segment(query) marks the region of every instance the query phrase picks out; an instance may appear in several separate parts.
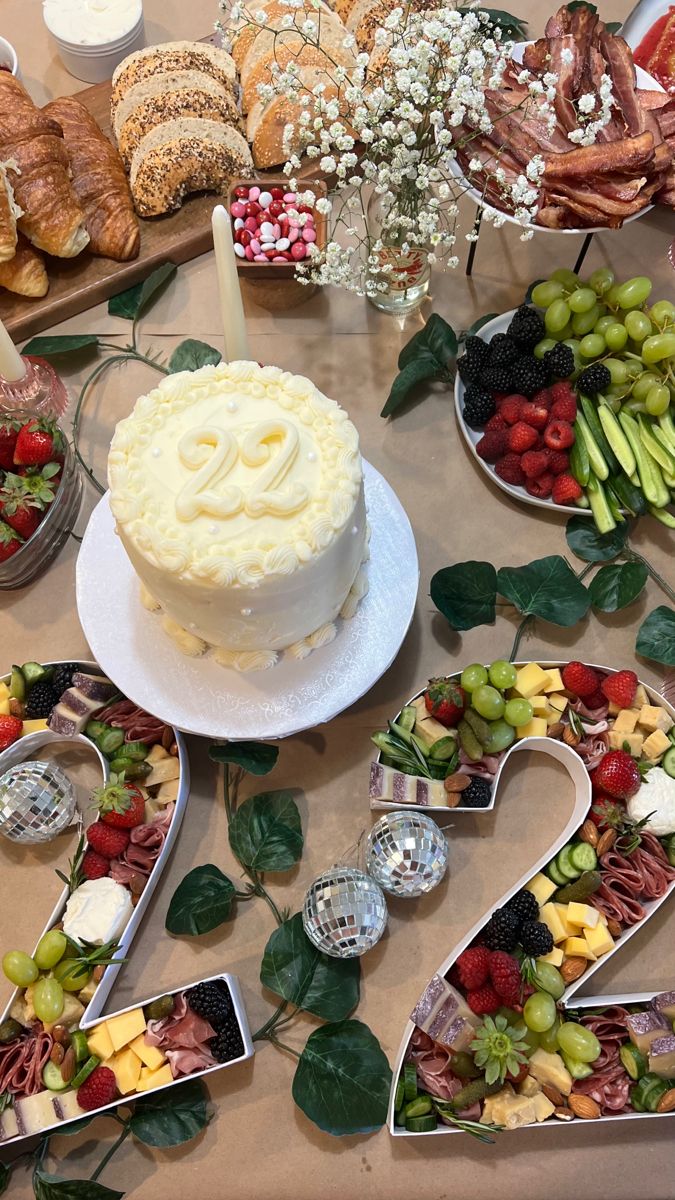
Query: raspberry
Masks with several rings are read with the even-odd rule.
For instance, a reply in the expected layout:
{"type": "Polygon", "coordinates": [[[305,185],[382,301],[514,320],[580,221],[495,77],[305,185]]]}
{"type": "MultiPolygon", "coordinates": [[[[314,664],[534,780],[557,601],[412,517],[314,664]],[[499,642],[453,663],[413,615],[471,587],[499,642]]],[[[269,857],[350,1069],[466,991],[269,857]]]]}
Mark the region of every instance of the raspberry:
{"type": "Polygon", "coordinates": [[[552,492],[552,498],[555,503],[562,504],[570,504],[582,495],[582,488],[574,477],[566,472],[557,476],[553,485],[552,492]]]}
{"type": "Polygon", "coordinates": [[[530,402],[536,405],[546,407],[549,412],[553,401],[551,391],[548,387],[545,387],[537,391],[530,402]]]}
{"type": "Polygon", "coordinates": [[[563,451],[554,451],[549,453],[549,458],[548,467],[553,475],[559,475],[569,470],[569,456],[563,451]]]}
{"type": "Polygon", "coordinates": [[[581,662],[573,660],[562,669],[562,677],[565,688],[582,699],[591,696],[598,690],[600,682],[596,672],[581,662]]]}
{"type": "Polygon", "coordinates": [[[506,952],[498,950],[493,952],[490,957],[489,972],[491,981],[502,1002],[506,1004],[515,1004],[520,1002],[522,986],[520,967],[516,959],[506,952]]]}
{"type": "Polygon", "coordinates": [[[544,440],[546,445],[551,449],[555,451],[564,450],[573,445],[575,441],[575,433],[570,423],[556,418],[550,422],[544,433],[544,440]]]}
{"type": "Polygon", "coordinates": [[[496,412],[487,422],[485,426],[485,432],[496,432],[505,430],[507,428],[507,424],[500,412],[496,412]]]}
{"type": "Polygon", "coordinates": [[[577,415],[577,406],[575,397],[571,395],[555,400],[551,408],[551,417],[573,423],[577,415]]]}
{"type": "Polygon", "coordinates": [[[117,1095],[117,1086],[115,1074],[109,1067],[97,1066],[79,1088],[77,1092],[77,1101],[80,1107],[86,1111],[93,1111],[110,1103],[117,1095]]]}
{"type": "Polygon", "coordinates": [[[110,860],[94,850],[87,850],[82,859],[81,870],[86,879],[91,880],[101,878],[108,875],[110,867],[110,860]]]}
{"type": "Polygon", "coordinates": [[[518,486],[523,484],[525,479],[520,463],[520,458],[518,454],[510,453],[497,461],[495,465],[495,471],[497,475],[507,483],[518,486]]]}
{"type": "Polygon", "coordinates": [[[489,975],[491,953],[487,947],[477,946],[466,950],[457,958],[456,967],[461,985],[467,990],[475,990],[487,982],[489,975]]]}
{"type": "Polygon", "coordinates": [[[548,453],[544,451],[530,450],[523,454],[521,460],[521,466],[525,476],[529,479],[535,479],[547,470],[549,457],[548,453]]]}
{"type": "Polygon", "coordinates": [[[485,433],[476,446],[476,452],[480,458],[488,462],[495,462],[506,453],[507,445],[507,440],[505,432],[498,430],[485,433]]]}
{"type": "Polygon", "coordinates": [[[86,836],[89,845],[97,854],[109,859],[115,858],[121,855],[128,845],[129,839],[129,831],[122,829],[118,829],[108,825],[101,821],[97,821],[88,828],[86,836]]]}
{"type": "Polygon", "coordinates": [[[554,383],[549,390],[552,404],[559,400],[565,400],[570,398],[576,400],[576,395],[570,383],[567,380],[554,383]]]}
{"type": "Polygon", "coordinates": [[[527,493],[539,499],[548,498],[551,494],[555,478],[549,471],[547,471],[536,478],[528,478],[525,485],[527,493]]]}
{"type": "Polygon", "coordinates": [[[515,425],[513,425],[507,436],[507,442],[508,448],[512,453],[521,454],[530,449],[534,446],[537,440],[537,432],[530,426],[519,420],[515,425]]]}
{"type": "Polygon", "coordinates": [[[633,703],[638,684],[638,676],[631,670],[622,670],[606,678],[600,685],[601,691],[607,699],[623,708],[630,708],[633,703]]]}
{"type": "Polygon", "coordinates": [[[499,414],[507,424],[514,425],[520,418],[520,412],[523,404],[527,402],[524,397],[517,395],[508,395],[502,402],[499,409],[499,414]]]}
{"type": "Polygon", "coordinates": [[[496,1012],[502,1005],[502,1001],[496,991],[491,985],[487,984],[481,988],[469,991],[466,998],[469,1006],[474,1014],[479,1015],[490,1014],[496,1012]]]}
{"type": "Polygon", "coordinates": [[[583,699],[585,706],[591,711],[598,709],[606,710],[607,706],[607,699],[600,687],[598,690],[588,697],[583,699]]]}
{"type": "Polygon", "coordinates": [[[544,430],[548,424],[549,418],[548,410],[545,406],[536,404],[532,401],[527,401],[522,405],[519,419],[537,430],[544,430]]]}

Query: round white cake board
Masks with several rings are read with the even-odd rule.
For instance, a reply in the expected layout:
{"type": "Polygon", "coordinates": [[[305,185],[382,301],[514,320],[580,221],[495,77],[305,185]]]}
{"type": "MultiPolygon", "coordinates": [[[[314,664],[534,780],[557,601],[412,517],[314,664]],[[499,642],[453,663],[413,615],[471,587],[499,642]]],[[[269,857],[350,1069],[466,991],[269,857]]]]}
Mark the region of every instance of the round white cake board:
{"type": "Polygon", "coordinates": [[[91,514],[77,561],[76,594],[79,617],[92,653],[104,671],[130,699],[157,717],[185,732],[233,740],[286,737],[331,720],[363,696],[391,665],[404,639],[413,616],[419,580],[417,552],[409,519],[388,482],[369,464],[364,462],[365,495],[370,529],[369,589],[352,620],[337,619],[337,636],[331,644],[315,650],[303,661],[282,657],[276,667],[244,674],[222,667],[212,655],[194,659],[183,655],[162,629],[161,618],[141,606],[139,581],[116,532],[107,494],[91,514]]]}

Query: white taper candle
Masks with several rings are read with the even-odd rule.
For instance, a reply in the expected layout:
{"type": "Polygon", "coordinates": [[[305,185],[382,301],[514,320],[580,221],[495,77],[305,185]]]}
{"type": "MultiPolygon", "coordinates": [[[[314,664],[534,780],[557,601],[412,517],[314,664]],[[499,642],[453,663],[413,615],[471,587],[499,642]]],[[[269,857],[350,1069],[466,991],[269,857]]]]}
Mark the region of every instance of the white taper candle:
{"type": "Polygon", "coordinates": [[[0,376],[9,381],[17,381],[23,378],[26,372],[26,366],[19,352],[16,348],[9,334],[0,320],[0,376]]]}
{"type": "Polygon", "coordinates": [[[216,205],[213,211],[212,224],[220,303],[224,333],[226,362],[250,359],[245,323],[245,319],[233,245],[231,218],[223,205],[216,205]]]}

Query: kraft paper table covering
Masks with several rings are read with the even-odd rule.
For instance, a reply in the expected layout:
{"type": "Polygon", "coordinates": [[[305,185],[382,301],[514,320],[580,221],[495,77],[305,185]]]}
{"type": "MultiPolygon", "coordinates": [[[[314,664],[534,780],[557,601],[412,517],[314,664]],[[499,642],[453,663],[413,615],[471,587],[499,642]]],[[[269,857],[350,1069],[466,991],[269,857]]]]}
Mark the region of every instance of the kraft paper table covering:
{"type": "MultiPolygon", "coordinates": [[[[431,674],[509,653],[514,626],[505,619],[461,636],[452,633],[427,598],[430,575],[440,566],[469,557],[514,564],[564,550],[564,521],[512,503],[488,482],[469,457],[456,430],[450,394],[435,387],[420,403],[388,425],[379,418],[400,347],[422,323],[422,315],[399,324],[354,297],[331,291],[284,316],[247,304],[251,353],[261,359],[307,375],[348,410],[359,428],[364,454],[395,488],[416,529],[422,579],[415,620],[396,663],[367,697],[332,723],[282,743],[278,768],[260,787],[297,787],[307,846],[297,870],[269,881],[276,899],[296,912],[311,878],[338,859],[372,821],[366,804],[370,735],[431,674]]],[[[673,1200],[674,1126],[668,1121],[595,1126],[591,1123],[506,1134],[495,1147],[480,1146],[467,1137],[392,1141],[384,1130],[368,1138],[334,1139],[317,1131],[293,1105],[290,1090],[295,1061],[263,1043],[251,1063],[220,1072],[208,1080],[216,1115],[204,1135],[182,1149],[157,1154],[127,1142],[101,1180],[142,1200],[167,1200],[197,1193],[212,1200],[235,1192],[249,1200],[358,1200],[367,1193],[378,1200],[517,1198],[527,1194],[561,1200],[575,1194],[582,1200],[673,1200]]],[[[388,933],[363,961],[362,999],[356,1015],[372,1027],[392,1061],[407,1017],[423,985],[462,934],[548,846],[566,821],[573,798],[568,775],[540,756],[518,755],[509,771],[493,814],[449,817],[450,875],[438,890],[420,902],[391,901],[388,933]]],[[[205,742],[190,738],[193,783],[188,812],[174,853],[111,1000],[117,1008],[224,968],[239,975],[252,1029],[262,1024],[275,1004],[257,982],[261,955],[273,924],[263,903],[242,904],[235,922],[197,940],[170,939],[163,930],[168,898],[189,868],[210,860],[237,877],[228,845],[220,781],[208,760],[205,742]]],[[[543,235],[524,245],[513,228],[488,229],[482,235],[472,281],[459,272],[432,276],[434,307],[459,329],[484,313],[513,307],[532,278],[574,261],[581,239],[543,235]]],[[[75,608],[74,578],[77,544],[72,540],[43,578],[22,592],[0,594],[1,662],[88,656],[75,608]]],[[[0,925],[2,949],[32,946],[60,889],[52,868],[74,848],[64,838],[40,852],[0,842],[0,925]]],[[[141,324],[141,339],[166,355],[187,335],[223,345],[215,306],[216,280],[211,255],[179,269],[178,277],[141,324]]],[[[540,624],[522,649],[527,657],[573,656],[632,668],[635,631],[644,614],[665,599],[651,581],[644,599],[620,615],[591,618],[571,632],[540,624]]],[[[596,992],[671,988],[675,975],[671,901],[589,985],[596,992]]],[[[675,222],[661,210],[620,233],[595,237],[587,269],[612,261],[625,277],[646,271],[655,279],[655,294],[672,296],[674,277],[665,255],[675,222]]],[[[42,25],[39,0],[2,0],[0,30],[18,49],[26,83],[38,100],[80,89],[54,56],[42,25]]],[[[131,365],[110,373],[87,407],[82,449],[102,477],[112,426],[159,377],[145,368],[131,365]]],[[[145,0],[148,41],[205,35],[217,15],[213,0],[145,0]]],[[[51,1147],[73,1177],[89,1175],[116,1128],[104,1118],[78,1138],[54,1138],[51,1147]]],[[[672,534],[647,520],[634,542],[672,582],[672,534]]],[[[51,332],[94,332],[128,338],[129,326],[98,307],[51,332]]],[[[527,0],[515,6],[537,37],[548,11],[527,0]]],[[[29,1178],[17,1169],[8,1193],[17,1200],[33,1196],[29,1178]]],[[[288,1038],[299,1048],[315,1022],[307,1017],[288,1038]]],[[[624,2],[603,8],[606,18],[621,19],[630,9],[624,2]]],[[[640,675],[658,685],[662,673],[640,662],[640,675]]],[[[97,496],[87,487],[79,531],[97,496]]],[[[64,370],[73,394],[85,374],[64,370]]]]}

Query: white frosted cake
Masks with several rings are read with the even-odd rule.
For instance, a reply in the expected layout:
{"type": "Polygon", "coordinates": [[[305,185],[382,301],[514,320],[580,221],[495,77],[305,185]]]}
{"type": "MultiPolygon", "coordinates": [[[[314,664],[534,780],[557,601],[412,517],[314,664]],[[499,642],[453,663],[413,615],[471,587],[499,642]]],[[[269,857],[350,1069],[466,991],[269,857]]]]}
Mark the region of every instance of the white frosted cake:
{"type": "Polygon", "coordinates": [[[280,650],[289,649],[299,657],[334,637],[337,615],[351,615],[366,587],[362,564],[366,556],[367,532],[358,433],[345,412],[307,379],[251,362],[235,362],[167,376],[155,390],[139,398],[131,415],[116,426],[108,462],[111,504],[118,534],[142,583],[144,604],[162,610],[165,629],[187,654],[202,654],[211,646],[222,663],[245,670],[273,665],[280,650]]]}

